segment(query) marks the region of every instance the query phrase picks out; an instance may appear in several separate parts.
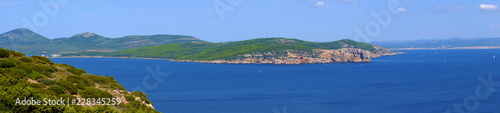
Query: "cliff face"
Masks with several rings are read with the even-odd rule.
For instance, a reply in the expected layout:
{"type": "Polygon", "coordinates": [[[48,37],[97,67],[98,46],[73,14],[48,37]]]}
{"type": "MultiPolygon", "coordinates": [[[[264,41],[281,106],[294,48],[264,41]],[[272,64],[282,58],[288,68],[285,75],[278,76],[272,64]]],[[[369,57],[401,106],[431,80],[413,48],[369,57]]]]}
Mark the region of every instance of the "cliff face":
{"type": "Polygon", "coordinates": [[[330,60],[333,62],[370,62],[371,60],[371,55],[372,53],[370,51],[358,49],[342,48],[343,49],[331,50],[317,50],[317,51],[321,52],[320,57],[321,58],[325,58],[330,60]]]}
{"type": "Polygon", "coordinates": [[[365,50],[354,48],[346,48],[330,50],[324,49],[315,49],[311,51],[303,51],[287,50],[283,52],[254,53],[252,54],[240,55],[240,58],[233,60],[215,60],[211,61],[191,60],[176,60],[182,62],[189,62],[212,63],[217,63],[240,64],[303,64],[326,63],[336,63],[359,62],[371,62],[371,58],[375,58],[383,56],[401,54],[398,52],[393,52],[388,49],[377,46],[373,46],[376,50],[377,48],[377,52],[372,52],[365,50]]]}

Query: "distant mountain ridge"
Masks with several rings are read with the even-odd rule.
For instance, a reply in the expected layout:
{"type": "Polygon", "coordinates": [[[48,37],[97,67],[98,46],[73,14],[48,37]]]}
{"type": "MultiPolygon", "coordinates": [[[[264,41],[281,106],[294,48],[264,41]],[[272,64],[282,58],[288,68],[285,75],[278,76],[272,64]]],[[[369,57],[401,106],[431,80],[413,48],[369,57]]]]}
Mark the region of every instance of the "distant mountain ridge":
{"type": "Polygon", "coordinates": [[[179,35],[146,35],[142,36],[136,35],[126,36],[118,38],[110,38],[87,32],[74,35],[68,38],[57,38],[52,40],[48,38],[38,34],[28,29],[20,28],[1,34],[0,35],[0,47],[25,53],[63,53],[68,52],[91,51],[110,51],[128,49],[139,47],[149,46],[153,46],[171,43],[198,42],[207,42],[191,36],[179,35]]]}
{"type": "Polygon", "coordinates": [[[371,44],[377,45],[392,49],[414,48],[438,48],[443,49],[450,48],[471,47],[496,47],[500,46],[500,38],[450,38],[452,39],[432,40],[425,40],[405,41],[390,41],[372,42],[371,44]]]}
{"type": "Polygon", "coordinates": [[[20,28],[15,30],[14,30],[4,33],[0,35],[0,44],[18,43],[21,44],[37,44],[50,43],[50,39],[47,38],[31,31],[31,30],[20,28]]]}

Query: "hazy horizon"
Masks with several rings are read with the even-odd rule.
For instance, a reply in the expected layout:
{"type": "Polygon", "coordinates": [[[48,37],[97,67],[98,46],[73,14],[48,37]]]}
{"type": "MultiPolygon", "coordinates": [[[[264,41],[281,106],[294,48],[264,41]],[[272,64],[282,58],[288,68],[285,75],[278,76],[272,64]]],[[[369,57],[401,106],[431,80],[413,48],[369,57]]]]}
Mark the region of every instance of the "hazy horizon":
{"type": "Polygon", "coordinates": [[[41,35],[51,39],[70,36],[84,32],[91,32],[103,36],[113,38],[131,35],[151,35],[158,34],[187,35],[211,42],[226,42],[268,37],[283,37],[318,42],[325,42],[343,39],[350,39],[367,42],[376,41],[393,41],[430,39],[469,38],[481,38],[500,37],[500,13],[498,7],[500,1],[489,1],[485,0],[471,1],[463,0],[459,2],[451,0],[433,1],[409,0],[387,0],[377,1],[355,0],[311,0],[273,1],[257,0],[253,1],[237,0],[230,2],[225,0],[189,1],[133,1],[127,0],[116,2],[105,0],[90,0],[86,1],[58,0],[39,1],[19,0],[5,0],[0,2],[0,12],[5,15],[2,19],[0,31],[7,32],[14,29],[26,27],[41,35]],[[361,38],[357,30],[366,36],[361,38]]]}
{"type": "MultiPolygon", "coordinates": [[[[432,40],[440,40],[457,39],[455,38],[464,39],[475,39],[494,38],[500,38],[500,37],[451,37],[453,38],[448,38],[430,39],[415,39],[407,40],[403,39],[399,40],[382,40],[370,41],[373,42],[394,42],[409,41],[413,41],[432,40]]],[[[260,37],[244,39],[245,40],[257,39],[262,38],[285,38],[296,39],[313,42],[329,42],[334,41],[341,40],[343,39],[339,39],[328,41],[318,41],[306,40],[298,38],[282,37],[275,37],[269,36],[271,37],[260,37]]],[[[116,37],[111,37],[105,36],[98,34],[94,33],[94,34],[102,36],[108,38],[120,38],[128,36],[140,36],[159,35],[184,35],[182,34],[154,34],[136,35],[133,34],[116,37]]],[[[38,34],[43,36],[51,40],[59,38],[69,38],[73,36],[74,35],[69,36],[57,37],[56,38],[52,37],[46,37],[45,35],[37,33],[38,34]]],[[[224,41],[221,43],[227,42],[244,41],[242,40],[230,40],[226,41],[224,41]]],[[[196,38],[206,41],[208,40],[201,39],[196,36],[192,36],[196,38]]],[[[222,42],[218,42],[208,41],[211,42],[216,43],[220,43],[222,42]]],[[[80,32],[83,33],[91,33],[93,32],[80,32]]],[[[17,28],[20,29],[29,29],[27,28],[17,28]]],[[[4,33],[10,32],[8,31],[6,32],[1,32],[4,33]]],[[[185,35],[187,36],[191,36],[192,35],[185,35]]],[[[343,38],[345,39],[349,39],[350,38],[343,38]]],[[[350,39],[352,40],[354,40],[355,39],[350,39]]],[[[78,34],[73,34],[76,35],[78,34]]],[[[14,30],[16,30],[15,28],[14,30]]]]}

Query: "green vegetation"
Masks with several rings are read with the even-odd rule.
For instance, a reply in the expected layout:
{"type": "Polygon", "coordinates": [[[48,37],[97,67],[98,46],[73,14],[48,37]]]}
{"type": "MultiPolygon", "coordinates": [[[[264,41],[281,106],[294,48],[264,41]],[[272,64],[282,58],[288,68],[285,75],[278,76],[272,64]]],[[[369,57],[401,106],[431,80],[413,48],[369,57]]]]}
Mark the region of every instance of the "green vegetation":
{"type": "Polygon", "coordinates": [[[10,54],[8,50],[4,49],[1,49],[0,52],[0,58],[5,58],[9,57],[9,53],[10,54]]]}
{"type": "Polygon", "coordinates": [[[77,92],[78,88],[72,83],[71,83],[67,81],[61,80],[57,82],[56,83],[56,84],[62,87],[66,90],[71,94],[77,94],[77,92]]]}
{"type": "Polygon", "coordinates": [[[135,92],[132,92],[132,95],[139,97],[142,101],[144,101],[148,104],[152,104],[151,100],[150,102],[149,100],[147,96],[147,95],[142,92],[137,91],[133,91],[135,92]]]}
{"type": "Polygon", "coordinates": [[[113,96],[113,95],[106,91],[100,90],[96,88],[89,88],[91,87],[87,88],[80,93],[83,98],[112,98],[113,96]]]}
{"type": "MultiPolygon", "coordinates": [[[[172,43],[197,42],[205,42],[191,36],[177,35],[161,35],[139,36],[127,36],[119,38],[109,38],[90,33],[84,33],[75,35],[71,37],[65,38],[60,38],[52,39],[47,38],[27,29],[20,28],[1,34],[0,35],[0,47],[17,51],[22,53],[17,53],[13,54],[15,56],[24,56],[23,52],[24,53],[51,53],[70,52],[74,52],[92,50],[97,50],[108,51],[129,49],[138,47],[153,46],[172,43]]],[[[0,58],[5,58],[7,52],[9,51],[0,51],[0,58]]]]}
{"type": "Polygon", "coordinates": [[[127,57],[135,57],[158,58],[165,58],[177,60],[205,60],[234,59],[239,58],[240,55],[255,53],[266,53],[270,52],[280,54],[285,53],[285,50],[310,51],[314,49],[329,49],[352,48],[357,48],[377,52],[377,51],[372,45],[365,43],[346,39],[332,42],[318,43],[299,40],[295,39],[277,38],[262,38],[260,39],[256,39],[243,41],[223,43],[180,43],[149,47],[143,47],[112,52],[83,52],[67,54],[62,54],[65,56],[104,56],[127,57]]]}
{"type": "Polygon", "coordinates": [[[131,95],[126,95],[124,96],[127,101],[130,101],[135,100],[135,97],[131,95]]]}
{"type": "Polygon", "coordinates": [[[34,61],[30,58],[26,57],[22,57],[18,60],[20,60],[27,63],[33,62],[34,61]]]}
{"type": "Polygon", "coordinates": [[[25,57],[24,54],[0,48],[0,112],[33,112],[37,113],[42,112],[87,112],[91,113],[110,112],[151,112],[156,113],[157,111],[143,103],[153,104],[148,100],[145,94],[141,92],[137,93],[135,92],[132,94],[138,94],[137,96],[131,95],[112,77],[99,76],[88,74],[85,71],[66,64],[57,64],[44,57],[37,56],[25,57]],[[55,105],[15,105],[17,99],[23,100],[25,97],[29,98],[33,97],[34,100],[42,100],[45,98],[52,99],[67,98],[74,99],[77,94],[84,98],[120,98],[124,96],[129,99],[134,97],[134,100],[122,100],[122,102],[128,101],[128,104],[122,103],[118,105],[111,106],[101,105],[95,105],[91,107],[86,107],[78,105],[63,106],[55,105]],[[141,100],[135,100],[136,97],[141,98],[141,100]]]}
{"type": "Polygon", "coordinates": [[[43,80],[43,84],[48,85],[53,85],[58,81],[56,80],[43,80]]]}
{"type": "Polygon", "coordinates": [[[86,71],[82,69],[77,69],[73,67],[74,68],[69,68],[66,70],[72,73],[77,75],[81,75],[82,73],[86,73],[86,71]]]}
{"type": "Polygon", "coordinates": [[[55,85],[51,86],[48,88],[48,89],[53,91],[57,93],[58,94],[65,94],[66,93],[64,89],[62,87],[55,85]]]}
{"type": "Polygon", "coordinates": [[[41,63],[46,64],[46,63],[50,64],[54,64],[52,61],[45,57],[39,56],[31,56],[32,58],[37,60],[41,60],[41,63]]]}
{"type": "Polygon", "coordinates": [[[15,65],[15,63],[14,62],[10,60],[3,59],[1,60],[0,61],[0,68],[8,68],[16,66],[15,65]]]}

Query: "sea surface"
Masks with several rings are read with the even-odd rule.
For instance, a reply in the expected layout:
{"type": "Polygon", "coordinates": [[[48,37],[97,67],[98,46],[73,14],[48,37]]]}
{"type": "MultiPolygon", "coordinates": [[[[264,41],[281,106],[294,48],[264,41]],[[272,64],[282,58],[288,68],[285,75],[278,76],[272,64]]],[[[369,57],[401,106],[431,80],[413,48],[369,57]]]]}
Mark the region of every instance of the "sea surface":
{"type": "Polygon", "coordinates": [[[66,63],[85,70],[89,73],[99,75],[112,76],[129,91],[139,90],[145,92],[153,103],[156,110],[168,113],[397,113],[416,112],[423,113],[444,112],[449,109],[454,110],[454,103],[458,110],[477,112],[500,112],[500,86],[490,86],[488,90],[478,78],[484,78],[488,82],[488,76],[492,76],[492,82],[500,82],[500,50],[495,48],[488,50],[408,50],[406,54],[376,58],[370,63],[346,63],[291,65],[222,64],[213,64],[178,62],[173,62],[166,60],[107,58],[50,58],[57,63],[66,63]],[[493,58],[496,54],[499,58],[493,58]]]}

